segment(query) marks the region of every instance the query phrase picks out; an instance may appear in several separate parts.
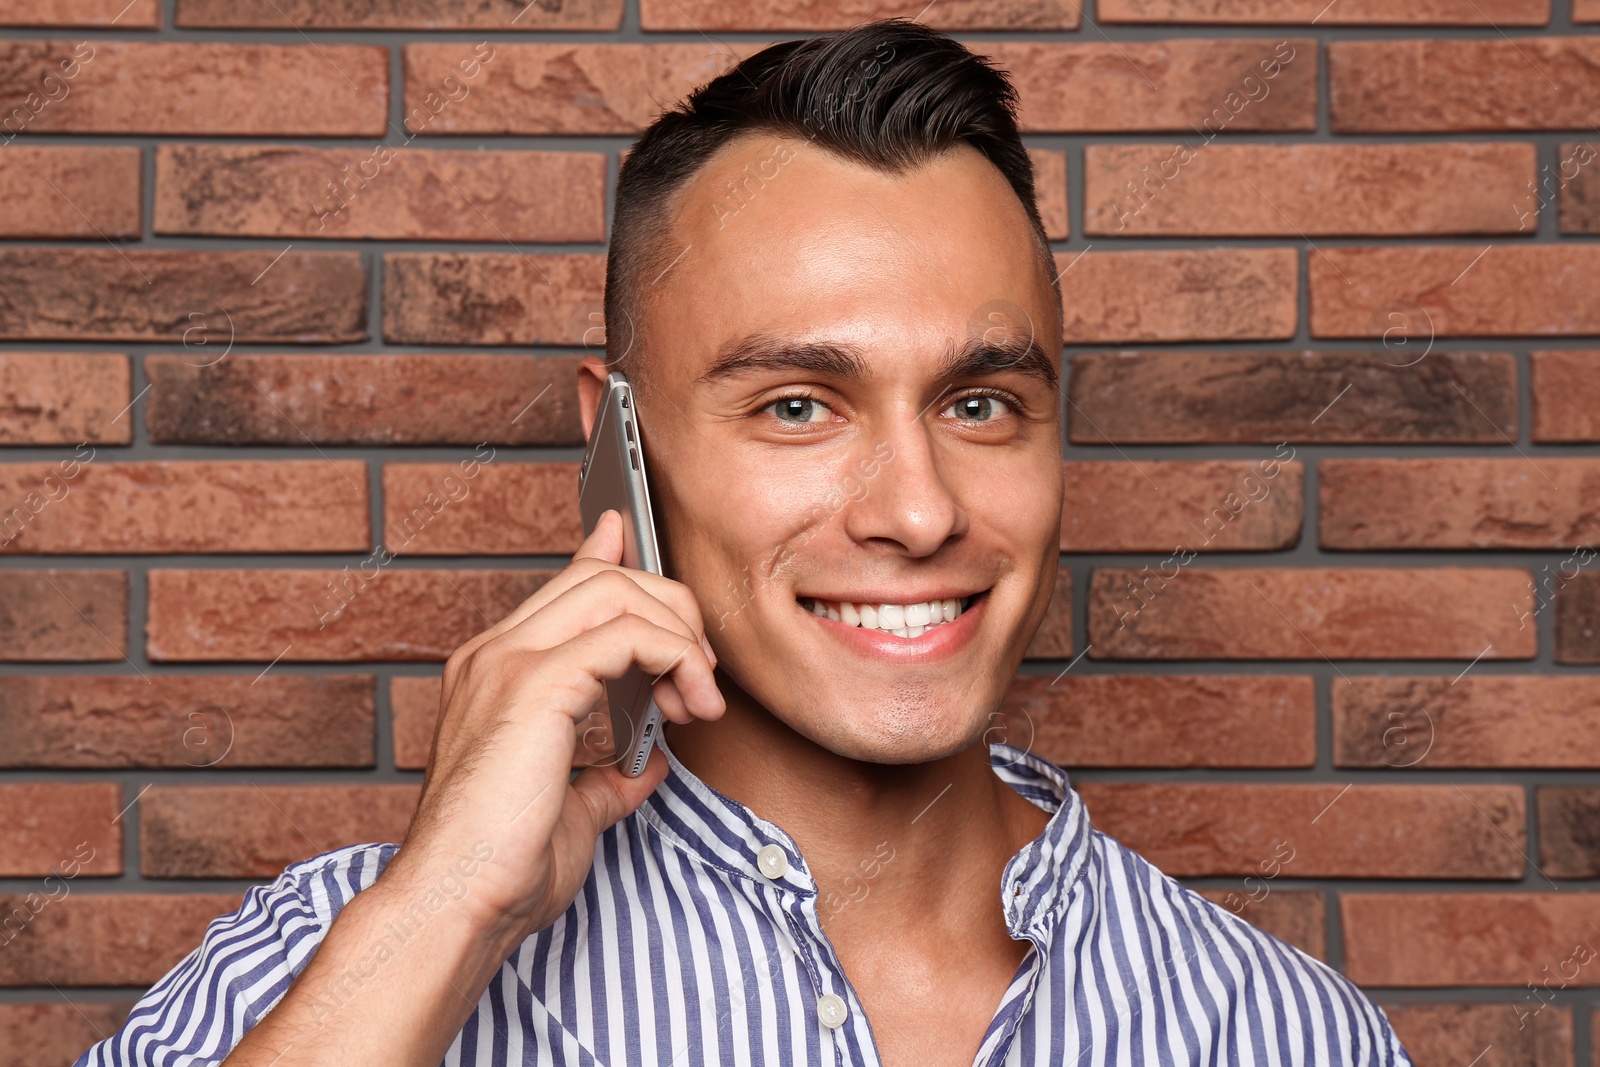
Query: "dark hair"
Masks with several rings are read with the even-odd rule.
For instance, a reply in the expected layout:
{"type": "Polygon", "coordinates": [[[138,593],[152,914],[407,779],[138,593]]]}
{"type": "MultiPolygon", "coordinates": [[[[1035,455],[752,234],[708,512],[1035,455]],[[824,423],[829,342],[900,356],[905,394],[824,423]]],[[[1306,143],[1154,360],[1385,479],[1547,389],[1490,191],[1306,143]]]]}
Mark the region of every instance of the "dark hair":
{"type": "MultiPolygon", "coordinates": [[[[634,144],[620,171],[606,268],[604,318],[610,359],[633,378],[642,370],[633,334],[643,288],[670,267],[674,250],[666,241],[672,197],[718,150],[738,136],[757,131],[803,138],[844,158],[896,175],[925,162],[964,142],[982,153],[1005,177],[1023,205],[1048,276],[1055,277],[1053,258],[1036,204],[1031,161],[1016,127],[1017,94],[1006,73],[951,37],[900,17],[769,46],[692,92],[686,99],[657,118],[634,144]]],[[[1059,284],[1053,281],[1058,316],[1061,308],[1059,284]]]]}

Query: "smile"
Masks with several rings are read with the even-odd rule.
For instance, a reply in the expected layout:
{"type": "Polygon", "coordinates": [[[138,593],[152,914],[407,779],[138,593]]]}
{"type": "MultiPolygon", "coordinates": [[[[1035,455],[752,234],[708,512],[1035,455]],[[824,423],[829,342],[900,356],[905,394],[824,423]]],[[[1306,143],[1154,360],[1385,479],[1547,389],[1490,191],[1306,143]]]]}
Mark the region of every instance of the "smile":
{"type": "Polygon", "coordinates": [[[926,632],[955,621],[984,593],[974,595],[904,603],[879,602],[870,603],[830,600],[807,596],[797,598],[802,607],[816,615],[853,627],[880,632],[901,638],[913,639],[921,637],[926,632]]]}

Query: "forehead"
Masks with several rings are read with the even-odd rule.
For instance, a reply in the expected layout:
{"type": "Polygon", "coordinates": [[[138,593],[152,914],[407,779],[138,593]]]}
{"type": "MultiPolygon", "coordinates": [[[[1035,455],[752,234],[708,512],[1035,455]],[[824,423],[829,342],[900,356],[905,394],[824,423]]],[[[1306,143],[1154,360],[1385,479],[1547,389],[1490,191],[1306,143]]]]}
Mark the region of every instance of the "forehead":
{"type": "Polygon", "coordinates": [[[964,144],[899,174],[889,174],[843,158],[802,139],[755,132],[742,136],[719,151],[678,193],[673,203],[666,257],[671,266],[645,286],[654,358],[682,362],[674,369],[686,372],[707,361],[729,339],[755,332],[794,337],[821,336],[882,348],[925,346],[967,333],[970,324],[997,301],[1014,302],[1038,323],[1054,325],[1053,297],[1026,212],[1005,177],[976,150],[964,144]]]}

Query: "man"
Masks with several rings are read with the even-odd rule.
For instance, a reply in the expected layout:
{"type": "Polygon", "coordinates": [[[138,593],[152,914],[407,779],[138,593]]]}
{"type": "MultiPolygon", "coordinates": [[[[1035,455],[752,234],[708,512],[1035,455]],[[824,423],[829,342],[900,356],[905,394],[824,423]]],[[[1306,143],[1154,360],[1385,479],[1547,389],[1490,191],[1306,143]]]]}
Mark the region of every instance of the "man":
{"type": "MultiPolygon", "coordinates": [[[[1053,594],[1061,510],[1060,297],[1006,78],[947,37],[900,20],[768,48],[704,87],[646,131],[621,171],[607,279],[608,346],[632,380],[670,579],[621,568],[621,522],[609,513],[560,573],[508,617],[455,652],[444,667],[442,714],[419,806],[404,844],[353,846],[296,865],[207,930],[204,940],[82,1064],[644,1064],[1135,1065],[1410,1064],[1382,1013],[1342,976],[1185,889],[1095,830],[1059,767],[993,734],[995,713],[1053,594]],[[604,762],[581,770],[580,727],[632,662],[659,676],[654,693],[670,724],[638,780],[604,762]]],[[[590,433],[608,364],[591,356],[578,375],[584,428],[590,433]]]]}

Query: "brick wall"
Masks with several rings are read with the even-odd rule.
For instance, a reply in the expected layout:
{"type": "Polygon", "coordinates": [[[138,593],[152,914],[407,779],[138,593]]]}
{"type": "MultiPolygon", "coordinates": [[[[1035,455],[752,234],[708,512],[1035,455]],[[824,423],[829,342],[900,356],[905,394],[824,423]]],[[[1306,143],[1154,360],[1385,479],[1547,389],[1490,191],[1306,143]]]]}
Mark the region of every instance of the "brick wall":
{"type": "Polygon", "coordinates": [[[1016,76],[1065,294],[1069,372],[1062,581],[1007,711],[1006,737],[1067,764],[1097,823],[1174,875],[1372,988],[1421,1065],[1600,1065],[1600,678],[1600,243],[1600,0],[1097,0],[944,0],[906,5],[703,0],[316,0],[0,0],[0,589],[0,1036],[0,1065],[62,1063],[77,1055],[254,883],[307,854],[403,833],[425,760],[442,658],[538,587],[578,543],[575,362],[598,338],[606,221],[619,154],[657,108],[770,41],[879,15],[915,15],[998,57],[1016,76]]]}

